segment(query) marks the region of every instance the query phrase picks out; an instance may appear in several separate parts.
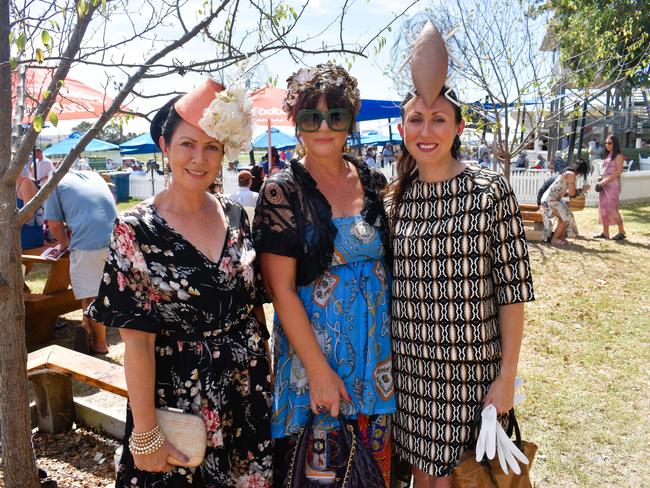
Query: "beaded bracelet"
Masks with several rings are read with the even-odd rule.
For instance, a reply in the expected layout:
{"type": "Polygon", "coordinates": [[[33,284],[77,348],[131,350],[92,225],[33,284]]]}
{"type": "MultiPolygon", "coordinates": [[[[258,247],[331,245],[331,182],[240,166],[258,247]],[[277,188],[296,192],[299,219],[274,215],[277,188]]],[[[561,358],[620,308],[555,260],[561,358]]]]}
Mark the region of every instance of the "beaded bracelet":
{"type": "Polygon", "coordinates": [[[160,432],[160,427],[161,426],[157,425],[149,431],[136,433],[137,432],[132,432],[131,437],[139,441],[149,441],[158,436],[160,432]]]}
{"type": "Polygon", "coordinates": [[[162,447],[166,439],[161,431],[159,426],[155,426],[157,427],[145,433],[132,433],[129,440],[129,449],[133,455],[145,455],[154,453],[162,447]]]}

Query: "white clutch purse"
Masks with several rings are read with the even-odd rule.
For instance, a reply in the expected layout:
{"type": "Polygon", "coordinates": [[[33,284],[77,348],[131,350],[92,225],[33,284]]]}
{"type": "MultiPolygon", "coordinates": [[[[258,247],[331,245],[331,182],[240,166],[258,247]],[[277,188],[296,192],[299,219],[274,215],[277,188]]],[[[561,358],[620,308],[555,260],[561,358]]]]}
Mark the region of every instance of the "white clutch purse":
{"type": "Polygon", "coordinates": [[[200,465],[203,461],[207,444],[207,428],[203,419],[196,415],[185,413],[180,410],[174,409],[156,409],[156,417],[163,434],[170,443],[189,458],[188,463],[183,463],[171,457],[167,460],[168,463],[176,466],[193,467],[200,465]]]}

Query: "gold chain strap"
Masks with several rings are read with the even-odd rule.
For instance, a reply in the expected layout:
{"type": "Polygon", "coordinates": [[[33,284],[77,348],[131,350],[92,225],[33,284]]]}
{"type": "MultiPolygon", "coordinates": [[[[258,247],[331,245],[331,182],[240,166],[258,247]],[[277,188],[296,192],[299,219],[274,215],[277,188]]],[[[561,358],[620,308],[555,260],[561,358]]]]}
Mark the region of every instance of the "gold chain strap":
{"type": "Polygon", "coordinates": [[[357,439],[352,426],[350,425],[346,425],[347,430],[350,432],[352,440],[349,456],[342,487],[346,487],[350,474],[354,457],[356,450],[356,445],[357,439]]]}
{"type": "Polygon", "coordinates": [[[295,462],[300,442],[304,434],[306,428],[302,428],[299,434],[296,442],[296,446],[294,450],[290,466],[290,468],[288,476],[288,486],[291,486],[294,474],[294,472],[295,462]]]}

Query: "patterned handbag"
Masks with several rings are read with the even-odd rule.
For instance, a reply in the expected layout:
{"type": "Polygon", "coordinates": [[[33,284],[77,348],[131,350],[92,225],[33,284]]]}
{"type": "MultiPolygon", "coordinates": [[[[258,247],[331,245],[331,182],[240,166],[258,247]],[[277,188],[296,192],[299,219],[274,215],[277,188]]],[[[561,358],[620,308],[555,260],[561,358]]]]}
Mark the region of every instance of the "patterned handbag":
{"type": "MultiPolygon", "coordinates": [[[[335,481],[327,486],[338,488],[385,488],[385,483],[377,463],[361,439],[354,424],[339,416],[340,433],[337,437],[341,454],[345,457],[345,464],[337,471],[335,481]]],[[[300,432],[291,454],[291,460],[286,478],[283,484],[284,488],[319,488],[324,486],[317,481],[308,479],[305,472],[307,460],[307,454],[310,435],[312,431],[314,417],[312,414],[307,424],[300,432]]]]}
{"type": "Polygon", "coordinates": [[[471,449],[466,450],[459,463],[452,473],[452,488],[532,488],[529,474],[537,448],[536,444],[521,440],[521,435],[514,411],[512,408],[509,413],[509,424],[507,433],[510,438],[514,429],[515,436],[515,444],[524,454],[529,461],[528,465],[519,464],[522,474],[518,475],[511,470],[506,475],[502,470],[497,458],[488,461],[485,456],[480,463],[475,460],[475,452],[476,434],[480,429],[480,412],[468,443],[471,449]]]}

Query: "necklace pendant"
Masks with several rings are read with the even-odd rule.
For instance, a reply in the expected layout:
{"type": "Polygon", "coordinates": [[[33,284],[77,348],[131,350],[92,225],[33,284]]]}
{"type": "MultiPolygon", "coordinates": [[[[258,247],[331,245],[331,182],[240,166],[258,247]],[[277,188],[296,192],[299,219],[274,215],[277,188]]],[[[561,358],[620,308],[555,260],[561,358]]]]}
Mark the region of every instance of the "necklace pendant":
{"type": "Polygon", "coordinates": [[[375,235],[375,229],[369,224],[365,220],[361,220],[354,223],[351,228],[351,234],[357,239],[365,244],[370,243],[374,239],[375,235]]]}

